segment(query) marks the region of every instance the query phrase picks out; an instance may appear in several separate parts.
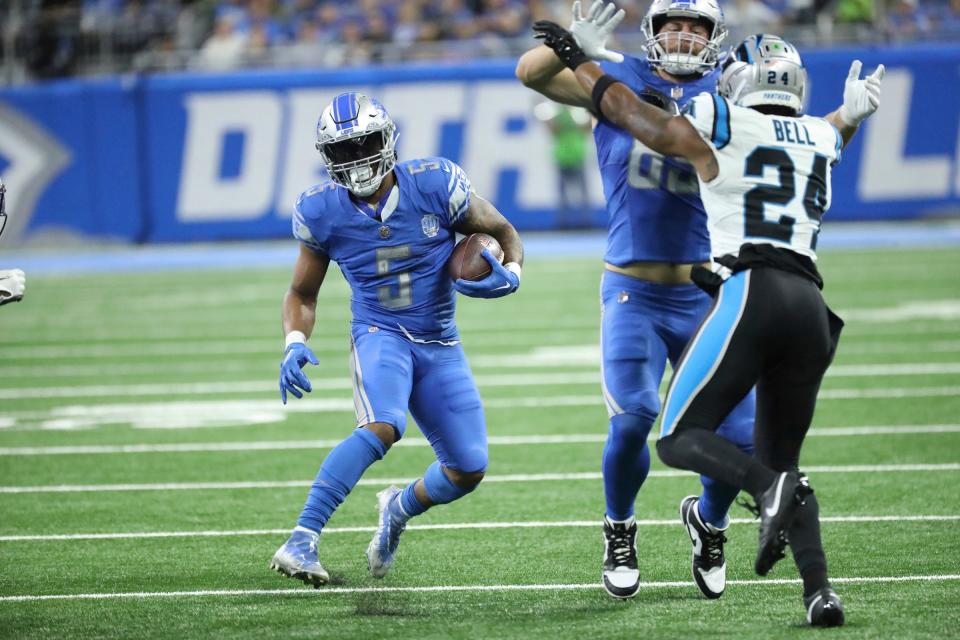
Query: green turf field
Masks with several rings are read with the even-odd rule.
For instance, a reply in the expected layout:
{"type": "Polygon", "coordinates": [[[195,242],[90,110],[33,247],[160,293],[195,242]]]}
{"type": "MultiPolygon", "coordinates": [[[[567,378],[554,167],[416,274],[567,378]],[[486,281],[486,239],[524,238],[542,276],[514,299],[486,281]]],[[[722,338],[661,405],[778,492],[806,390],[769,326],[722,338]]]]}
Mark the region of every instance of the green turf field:
{"type": "MultiPolygon", "coordinates": [[[[275,377],[282,349],[278,305],[288,283],[288,270],[171,272],[102,276],[30,277],[26,302],[0,309],[0,636],[13,638],[94,637],[566,638],[769,637],[792,637],[806,632],[794,566],[784,560],[766,580],[751,574],[757,528],[739,507],[728,537],[728,592],[718,602],[701,599],[689,576],[689,543],[676,515],[681,498],[700,489],[695,476],[666,470],[658,461],[637,502],[641,572],[646,586],[632,602],[612,601],[600,587],[602,488],[598,473],[607,417],[599,391],[597,260],[530,259],[519,295],[492,301],[461,299],[458,323],[487,407],[491,460],[487,478],[478,491],[458,503],[432,510],[411,523],[390,576],[380,582],[368,576],[363,553],[376,521],[375,493],[389,482],[417,478],[433,458],[412,423],[406,439],[371,469],[331,522],[321,541],[321,558],[334,583],[319,592],[268,571],[268,561],[295,522],[310,483],[326,451],[349,432],[354,420],[347,365],[348,290],[335,272],[322,291],[313,346],[322,364],[311,371],[315,392],[283,408],[275,377]]],[[[837,359],[828,375],[802,461],[820,498],[826,549],[837,588],[846,601],[848,626],[827,632],[834,637],[952,637],[960,625],[960,319],[960,250],[823,252],[827,301],[848,321],[837,359]]]]}

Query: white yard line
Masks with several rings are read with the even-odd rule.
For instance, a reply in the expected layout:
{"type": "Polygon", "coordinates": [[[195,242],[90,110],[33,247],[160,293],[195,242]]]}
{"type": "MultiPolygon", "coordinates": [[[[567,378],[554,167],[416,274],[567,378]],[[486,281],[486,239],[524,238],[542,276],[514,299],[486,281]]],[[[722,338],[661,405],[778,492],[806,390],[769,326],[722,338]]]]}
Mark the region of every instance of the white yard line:
{"type": "MultiPolygon", "coordinates": [[[[246,395],[254,393],[277,393],[277,383],[271,379],[224,382],[166,383],[61,386],[51,387],[28,387],[0,389],[0,399],[74,398],[148,396],[217,395],[246,395]]],[[[560,372],[486,374],[474,376],[480,388],[528,386],[539,387],[600,384],[599,370],[577,372],[560,372]]],[[[935,364],[897,365],[887,364],[855,365],[848,377],[873,377],[889,375],[929,376],[933,373],[953,374],[960,373],[960,363],[945,363],[941,365],[935,364]]],[[[960,395],[960,386],[945,387],[905,388],[892,390],[899,393],[898,397],[914,397],[948,395],[960,395]]],[[[315,378],[312,382],[314,391],[350,389],[352,383],[348,376],[332,378],[315,378]]],[[[837,398],[840,394],[863,393],[888,393],[886,389],[821,390],[819,398],[837,398]]],[[[877,397],[866,394],[861,397],[877,397]]]]}
{"type": "MultiPolygon", "coordinates": [[[[412,587],[323,587],[319,589],[290,588],[270,589],[206,590],[184,591],[100,593],[16,595],[12,596],[0,596],[0,602],[20,602],[82,600],[102,600],[166,598],[226,597],[243,596],[282,596],[321,597],[329,595],[368,593],[422,593],[534,591],[555,591],[596,590],[603,587],[597,582],[574,584],[517,584],[495,585],[443,585],[412,587]]],[[[837,584],[892,583],[915,582],[951,582],[960,580],[960,574],[854,577],[831,577],[831,582],[837,584]]],[[[801,584],[800,579],[752,579],[748,580],[728,580],[727,585],[746,586],[775,586],[801,584]]],[[[642,582],[641,587],[647,589],[689,587],[690,581],[661,581],[657,582],[642,582]]]]}
{"type": "MultiPolygon", "coordinates": [[[[0,456],[79,455],[162,453],[234,452],[330,449],[340,443],[342,439],[302,440],[153,444],[51,446],[41,447],[0,447],[0,456]]],[[[960,433],[960,424],[933,424],[927,425],[861,426],[816,428],[807,433],[807,437],[855,437],[881,435],[960,433]]],[[[603,433],[589,434],[494,436],[487,437],[490,446],[511,446],[569,444],[598,444],[606,442],[607,435],[603,433]]],[[[405,438],[394,444],[393,447],[426,447],[430,444],[423,438],[414,436],[405,438]]],[[[650,439],[655,441],[658,434],[651,432],[650,439]]]]}
{"type": "MultiPolygon", "coordinates": [[[[218,358],[216,362],[181,360],[158,360],[153,362],[58,365],[48,367],[0,366],[0,377],[25,380],[37,378],[48,379],[52,377],[78,378],[111,377],[139,375],[180,375],[222,372],[224,368],[223,358],[218,358]]],[[[474,370],[571,369],[583,369],[597,373],[600,359],[599,349],[595,346],[589,349],[578,346],[550,347],[551,353],[515,353],[493,354],[487,352],[471,357],[470,364],[474,370]]],[[[935,375],[950,375],[960,373],[960,362],[934,363],[919,363],[865,364],[835,365],[828,370],[827,377],[861,377],[935,375]]],[[[245,344],[232,354],[235,359],[242,359],[244,367],[249,367],[250,358],[244,352],[250,348],[245,344]]],[[[949,350],[960,351],[960,341],[953,344],[924,350],[939,353],[949,350]]],[[[274,366],[275,348],[264,354],[264,361],[269,361],[271,371],[274,366]]],[[[343,341],[337,341],[334,352],[343,350],[343,341]]],[[[904,350],[902,351],[917,354],[917,349],[904,350]]],[[[314,348],[317,353],[323,353],[320,348],[314,348]]],[[[339,364],[343,358],[334,357],[339,364]]],[[[331,361],[329,357],[321,360],[331,361]]],[[[889,345],[895,347],[905,345],[889,345]]]]}
{"type": "MultiPolygon", "coordinates": [[[[0,542],[104,540],[175,538],[236,537],[278,535],[288,535],[291,529],[275,529],[180,531],[98,533],[31,535],[0,535],[0,542]]],[[[598,520],[583,521],[540,521],[456,523],[408,526],[406,531],[436,531],[539,528],[601,528],[598,520]]],[[[820,523],[875,523],[898,522],[960,522],[960,515],[916,515],[912,516],[890,515],[884,516],[869,515],[865,516],[820,516],[820,523]]],[[[347,533],[371,533],[377,530],[375,526],[358,527],[329,527],[324,529],[323,535],[347,533]]],[[[677,518],[658,520],[636,520],[637,526],[644,527],[675,526],[680,524],[677,518]]],[[[757,524],[757,519],[733,518],[731,524],[757,524]]]]}
{"type": "MultiPolygon", "coordinates": [[[[11,486],[0,486],[0,494],[57,493],[147,491],[219,490],[271,489],[278,488],[300,488],[312,486],[312,480],[292,480],[288,481],[248,481],[216,482],[161,483],[11,486]]],[[[960,471],[960,462],[939,464],[836,465],[832,466],[805,466],[804,471],[811,473],[850,473],[943,472],[960,471]]],[[[599,472],[582,472],[578,473],[512,474],[485,476],[484,484],[506,482],[527,482],[599,480],[603,477],[599,472]]],[[[397,478],[362,478],[357,486],[383,486],[391,484],[407,484],[415,477],[397,478]]],[[[650,472],[648,477],[659,478],[688,477],[690,472],[679,470],[656,470],[650,472]]]]}

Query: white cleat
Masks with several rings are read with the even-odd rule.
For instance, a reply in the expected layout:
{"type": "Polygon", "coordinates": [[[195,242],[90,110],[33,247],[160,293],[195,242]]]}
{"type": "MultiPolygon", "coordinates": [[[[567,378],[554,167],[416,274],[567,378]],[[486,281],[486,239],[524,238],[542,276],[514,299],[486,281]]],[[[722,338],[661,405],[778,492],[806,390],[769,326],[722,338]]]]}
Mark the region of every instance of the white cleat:
{"type": "Polygon", "coordinates": [[[369,571],[373,577],[380,578],[385,577],[394,561],[399,538],[405,529],[406,521],[394,515],[394,509],[399,509],[399,498],[401,491],[397,486],[391,486],[377,494],[379,516],[378,527],[366,551],[369,571]]]}
{"type": "Polygon", "coordinates": [[[624,522],[616,522],[609,520],[605,515],[603,525],[605,549],[602,578],[604,588],[613,597],[623,599],[635,596],[640,587],[640,573],[638,567],[636,544],[637,527],[633,517],[624,522]]]}
{"type": "Polygon", "coordinates": [[[696,584],[705,597],[712,599],[718,598],[724,593],[726,578],[726,565],[723,546],[726,541],[724,531],[711,526],[701,519],[698,508],[699,500],[698,496],[688,496],[681,501],[680,512],[682,522],[688,533],[693,546],[692,553],[692,573],[696,584]]]}
{"type": "Polygon", "coordinates": [[[271,569],[291,578],[300,580],[317,588],[329,582],[329,574],[319,563],[317,549],[320,535],[315,532],[298,529],[293,531],[290,537],[275,553],[270,564],[271,569]]]}

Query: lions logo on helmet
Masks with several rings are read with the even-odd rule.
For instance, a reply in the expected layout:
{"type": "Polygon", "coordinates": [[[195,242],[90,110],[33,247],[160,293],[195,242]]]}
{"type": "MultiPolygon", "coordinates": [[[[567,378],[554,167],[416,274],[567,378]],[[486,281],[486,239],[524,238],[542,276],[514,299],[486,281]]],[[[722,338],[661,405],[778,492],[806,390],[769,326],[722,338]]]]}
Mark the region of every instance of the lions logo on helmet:
{"type": "Polygon", "coordinates": [[[723,13],[716,0],[692,0],[686,1],[654,0],[643,20],[641,30],[646,39],[645,48],[649,63],[673,75],[680,76],[706,73],[716,67],[719,59],[720,47],[727,34],[723,13]],[[669,18],[687,18],[705,22],[711,34],[706,39],[697,34],[680,32],[661,32],[662,27],[669,18]]]}
{"type": "Polygon", "coordinates": [[[734,50],[732,56],[725,62],[718,88],[719,93],[735,104],[745,107],[766,106],[784,107],[797,115],[803,113],[806,79],[806,72],[797,49],[791,44],[778,36],[765,34],[750,35],[734,50]]]}
{"type": "Polygon", "coordinates": [[[367,197],[376,192],[385,176],[392,170],[396,162],[395,146],[398,136],[395,125],[384,107],[375,99],[360,93],[349,92],[337,95],[324,110],[318,120],[316,147],[322,158],[332,181],[360,197],[367,197]]]}

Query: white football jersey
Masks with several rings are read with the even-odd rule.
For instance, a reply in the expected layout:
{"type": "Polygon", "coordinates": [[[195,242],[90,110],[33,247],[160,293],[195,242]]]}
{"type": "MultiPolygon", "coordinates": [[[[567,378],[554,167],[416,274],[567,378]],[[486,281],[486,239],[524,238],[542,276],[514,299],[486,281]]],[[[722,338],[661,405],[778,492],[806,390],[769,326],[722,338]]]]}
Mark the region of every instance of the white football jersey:
{"type": "Polygon", "coordinates": [[[700,181],[700,193],[707,216],[713,257],[737,253],[744,243],[767,244],[787,248],[816,260],[816,244],[822,216],[829,207],[831,199],[831,167],[840,160],[842,140],[837,129],[824,119],[810,116],[792,117],[765,115],[753,109],[736,106],[721,96],[702,93],[689,102],[683,113],[713,150],[719,166],[719,174],[710,182],[700,181]]]}

